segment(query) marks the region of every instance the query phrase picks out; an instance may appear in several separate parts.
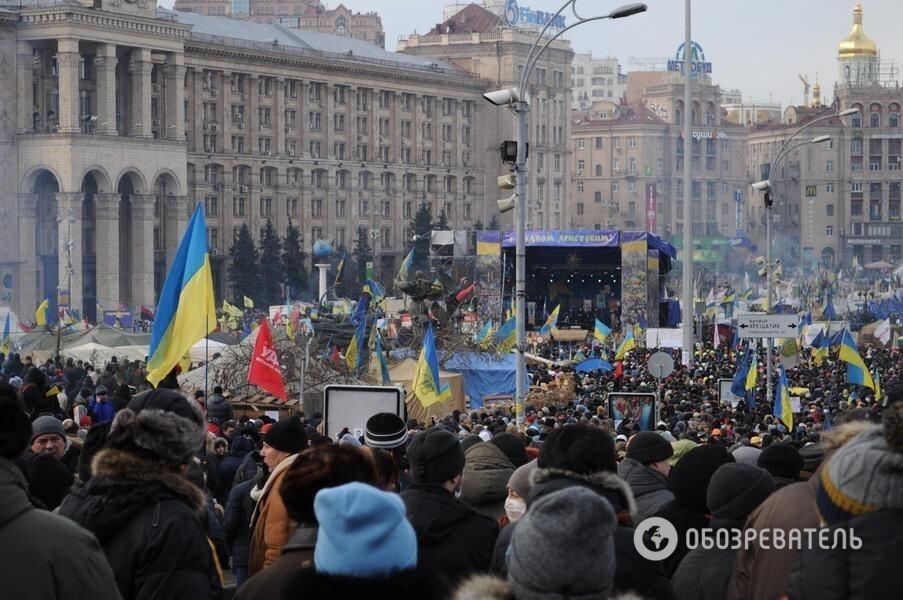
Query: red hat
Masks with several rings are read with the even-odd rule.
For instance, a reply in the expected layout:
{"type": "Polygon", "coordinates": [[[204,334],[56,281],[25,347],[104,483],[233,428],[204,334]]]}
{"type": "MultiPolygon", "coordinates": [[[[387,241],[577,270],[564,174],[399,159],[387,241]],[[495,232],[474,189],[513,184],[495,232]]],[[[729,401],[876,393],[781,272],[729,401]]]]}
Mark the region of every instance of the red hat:
{"type": "Polygon", "coordinates": [[[265,423],[261,428],[260,433],[264,434],[268,432],[273,425],[273,423],[265,423]]]}

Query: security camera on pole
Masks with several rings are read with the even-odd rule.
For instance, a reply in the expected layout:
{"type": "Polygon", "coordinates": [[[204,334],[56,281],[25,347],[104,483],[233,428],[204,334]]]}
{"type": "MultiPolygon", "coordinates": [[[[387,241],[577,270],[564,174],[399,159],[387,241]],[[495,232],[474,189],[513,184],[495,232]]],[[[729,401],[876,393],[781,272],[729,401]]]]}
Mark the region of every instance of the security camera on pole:
{"type": "MultiPolygon", "coordinates": [[[[515,112],[517,123],[514,162],[515,194],[507,199],[499,201],[499,208],[509,210],[516,207],[516,239],[515,300],[517,357],[516,364],[516,422],[519,431],[524,431],[524,404],[526,392],[525,333],[526,315],[525,306],[525,252],[527,147],[528,132],[527,117],[529,106],[527,83],[538,59],[553,42],[566,32],[586,22],[627,17],[648,10],[644,3],[634,3],[623,6],[605,15],[586,18],[580,17],[576,11],[576,0],[567,0],[547,22],[530,48],[518,87],[513,87],[486,93],[483,98],[497,106],[508,106],[515,112]],[[559,31],[548,39],[537,51],[537,47],[553,23],[560,23],[559,17],[569,6],[577,21],[559,31]]],[[[502,144],[503,154],[507,152],[505,148],[510,142],[502,144]]]]}

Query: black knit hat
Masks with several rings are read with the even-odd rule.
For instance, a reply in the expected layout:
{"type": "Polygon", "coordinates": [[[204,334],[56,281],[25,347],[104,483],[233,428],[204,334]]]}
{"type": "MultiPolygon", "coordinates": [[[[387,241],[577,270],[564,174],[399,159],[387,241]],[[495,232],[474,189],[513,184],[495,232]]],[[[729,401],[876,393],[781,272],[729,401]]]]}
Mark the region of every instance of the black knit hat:
{"type": "Polygon", "coordinates": [[[408,440],[408,429],[404,421],[394,413],[376,413],[366,422],[364,439],[366,446],[388,450],[403,446],[408,440]]]}
{"type": "Polygon", "coordinates": [[[450,480],[462,473],[465,463],[465,456],[457,437],[453,434],[437,425],[423,432],[415,435],[408,449],[407,455],[410,462],[413,479],[417,483],[429,483],[440,484],[450,480]]]}
{"type": "Polygon", "coordinates": [[[661,435],[655,432],[648,431],[644,431],[635,435],[628,441],[627,446],[626,458],[632,459],[645,465],[669,459],[673,455],[674,451],[672,445],[661,435]]]}
{"type": "Polygon", "coordinates": [[[730,463],[719,466],[710,481],[707,493],[707,504],[711,515],[716,518],[739,520],[743,520],[751,513],[775,490],[776,484],[771,474],[764,469],[745,463],[730,463]]]}
{"type": "Polygon", "coordinates": [[[511,433],[505,432],[494,435],[488,442],[494,445],[500,449],[512,463],[515,468],[519,467],[525,464],[530,460],[526,452],[526,448],[521,438],[511,433]]]}
{"type": "Polygon", "coordinates": [[[277,450],[291,454],[296,454],[302,451],[308,447],[308,439],[304,428],[298,416],[291,416],[291,417],[281,420],[273,424],[264,435],[263,440],[267,445],[277,450]]]}
{"type": "Polygon", "coordinates": [[[775,477],[781,477],[793,480],[798,480],[804,465],[804,461],[798,450],[794,447],[785,443],[774,443],[765,448],[760,455],[757,461],[758,466],[767,470],[775,477]]]}

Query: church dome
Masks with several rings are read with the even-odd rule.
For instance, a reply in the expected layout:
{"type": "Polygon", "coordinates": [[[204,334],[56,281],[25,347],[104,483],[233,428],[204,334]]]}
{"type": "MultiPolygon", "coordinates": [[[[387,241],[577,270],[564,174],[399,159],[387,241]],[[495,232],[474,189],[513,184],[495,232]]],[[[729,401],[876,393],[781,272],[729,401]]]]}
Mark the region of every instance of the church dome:
{"type": "Polygon", "coordinates": [[[853,26],[851,31],[848,36],[841,41],[838,48],[838,54],[840,59],[864,56],[877,56],[878,51],[875,43],[865,32],[862,25],[862,19],[863,11],[861,3],[857,0],[856,6],[853,11],[853,26]]]}

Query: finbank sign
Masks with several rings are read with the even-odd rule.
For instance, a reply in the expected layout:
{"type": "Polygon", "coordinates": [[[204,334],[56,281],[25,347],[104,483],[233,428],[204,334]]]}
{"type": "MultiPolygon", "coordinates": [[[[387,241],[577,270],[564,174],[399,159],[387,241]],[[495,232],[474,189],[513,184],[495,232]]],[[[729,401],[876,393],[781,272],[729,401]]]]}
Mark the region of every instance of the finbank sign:
{"type": "MultiPolygon", "coordinates": [[[[705,55],[701,46],[695,42],[691,42],[690,53],[690,58],[691,62],[690,67],[691,75],[695,76],[699,74],[710,74],[712,71],[712,63],[706,61],[705,55]]],[[[674,60],[668,60],[667,67],[667,71],[683,72],[684,68],[684,50],[685,42],[678,47],[674,60]]]]}
{"type": "Polygon", "coordinates": [[[528,7],[520,7],[516,0],[507,0],[505,7],[504,14],[507,25],[511,27],[536,26],[544,26],[549,23],[550,28],[563,29],[566,27],[565,22],[565,17],[561,15],[557,16],[553,13],[534,10],[528,7]]]}

